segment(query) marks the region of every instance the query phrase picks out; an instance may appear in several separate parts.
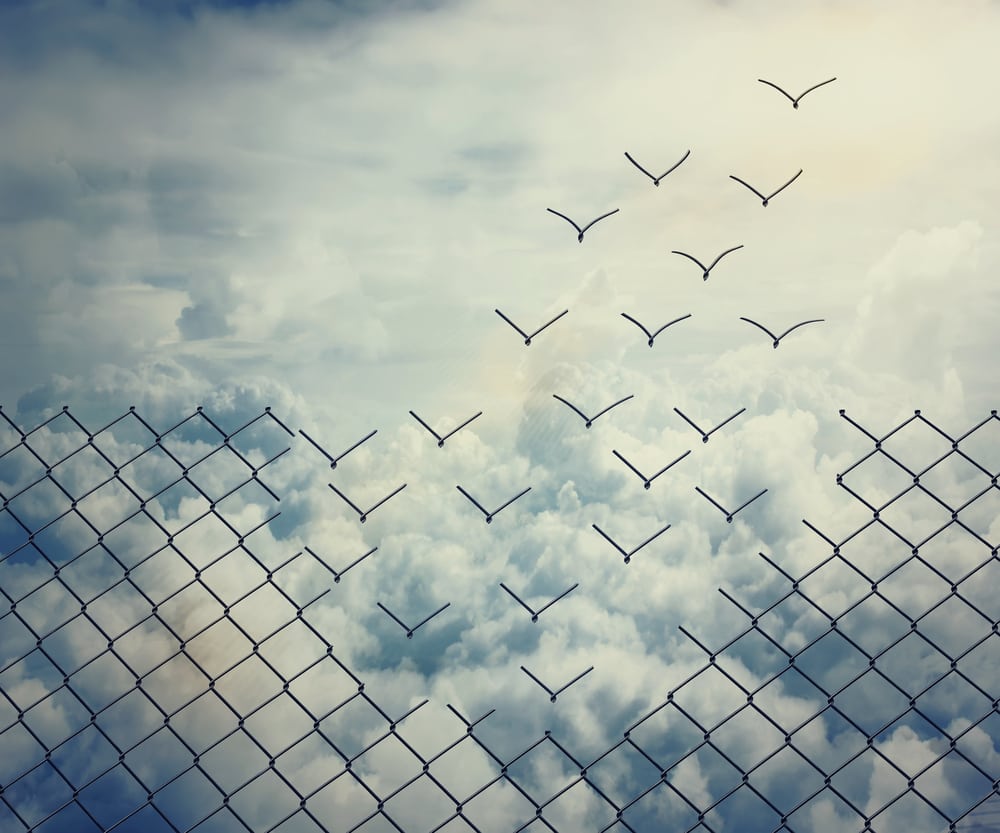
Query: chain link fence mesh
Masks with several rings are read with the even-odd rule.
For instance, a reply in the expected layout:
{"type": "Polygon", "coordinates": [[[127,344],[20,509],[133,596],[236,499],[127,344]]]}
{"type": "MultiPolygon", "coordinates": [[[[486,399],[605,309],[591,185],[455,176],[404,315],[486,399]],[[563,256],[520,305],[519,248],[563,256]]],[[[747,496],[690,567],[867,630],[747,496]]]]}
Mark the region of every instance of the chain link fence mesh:
{"type": "MultiPolygon", "coordinates": [[[[859,528],[835,535],[803,520],[829,553],[806,573],[790,573],[777,559],[760,552],[760,568],[783,576],[785,591],[763,608],[749,608],[729,591],[720,591],[746,619],[741,632],[721,645],[704,645],[690,625],[681,630],[705,655],[697,672],[663,682],[659,705],[635,718],[602,754],[581,758],[572,738],[548,732],[513,753],[488,730],[495,711],[469,715],[446,703],[451,723],[437,723],[433,735],[409,729],[429,700],[391,711],[338,654],[336,634],[313,613],[346,589],[348,572],[372,569],[376,546],[335,566],[318,545],[283,554],[257,545],[255,533],[281,520],[269,474],[294,446],[323,454],[330,468],[370,436],[336,457],[305,432],[294,432],[269,409],[230,431],[201,409],[162,431],[133,409],[95,431],[66,409],[28,430],[0,410],[0,831],[425,831],[620,830],[639,831],[986,831],[1000,829],[998,583],[998,421],[996,412],[953,438],[919,412],[881,437],[841,413],[874,447],[836,479],[869,516],[859,528]],[[903,439],[915,426],[925,431],[918,452],[903,439]],[[874,473],[878,489],[858,485],[863,471],[874,473]],[[292,581],[305,564],[313,581],[292,581]],[[587,807],[582,826],[572,807],[587,807]]],[[[447,608],[430,601],[419,615],[379,606],[410,638],[447,608]]],[[[593,669],[563,680],[520,666],[553,701],[593,669]]],[[[349,493],[329,484],[362,520],[391,503],[402,486],[363,510],[349,493]]],[[[534,620],[577,585],[537,609],[504,584],[500,585],[534,620]]]]}

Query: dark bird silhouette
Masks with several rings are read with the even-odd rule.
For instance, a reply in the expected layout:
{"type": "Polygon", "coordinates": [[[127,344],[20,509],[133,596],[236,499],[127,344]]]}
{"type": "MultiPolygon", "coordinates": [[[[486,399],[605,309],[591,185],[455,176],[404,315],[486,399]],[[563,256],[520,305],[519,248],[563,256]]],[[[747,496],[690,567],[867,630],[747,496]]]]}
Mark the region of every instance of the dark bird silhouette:
{"type": "Polygon", "coordinates": [[[302,548],[311,555],[326,569],[333,574],[335,583],[339,583],[344,574],[362,561],[376,552],[379,547],[373,547],[342,570],[338,572],[308,546],[302,548]]]}
{"type": "Polygon", "coordinates": [[[690,150],[688,150],[681,159],[664,173],[657,177],[652,174],[641,165],[627,152],[625,152],[625,157],[639,170],[652,180],[653,184],[658,187],[661,180],[683,163],[690,154],[690,150]]]}
{"type": "Polygon", "coordinates": [[[763,489],[736,509],[731,511],[728,510],[712,498],[698,486],[695,486],[695,490],[708,500],[721,511],[726,517],[727,523],[732,523],[734,516],[745,507],[758,498],[767,492],[767,489],[763,489]]]}
{"type": "Polygon", "coordinates": [[[406,631],[406,635],[408,639],[412,639],[414,632],[427,622],[450,606],[450,601],[432,613],[417,624],[411,627],[407,625],[380,602],[376,602],[378,606],[406,631]]]}
{"type": "Polygon", "coordinates": [[[766,208],[770,200],[798,178],[803,171],[800,168],[799,172],[774,192],[766,196],[745,181],[731,174],[730,178],[740,183],[753,192],[762,199],[762,205],[766,208]]]}
{"type": "Polygon", "coordinates": [[[529,334],[524,331],[498,309],[494,311],[524,338],[524,345],[530,346],[532,338],[569,312],[565,310],[537,329],[533,332],[529,334]]]}
{"type": "Polygon", "coordinates": [[[520,666],[523,671],[550,695],[550,702],[556,702],[557,696],[584,676],[594,669],[592,666],[558,689],[554,691],[543,683],[524,666],[520,666]]]}
{"type": "Polygon", "coordinates": [[[703,271],[703,280],[707,281],[711,271],[720,260],[728,254],[744,247],[742,244],[728,249],[724,251],[715,258],[710,265],[706,267],[702,262],[693,256],[684,252],[672,249],[672,253],[683,256],[697,264],[703,271]]]}
{"type": "Polygon", "coordinates": [[[644,325],[634,318],[623,312],[621,316],[639,327],[646,335],[648,339],[648,347],[653,347],[655,337],[669,326],[691,317],[691,314],[687,314],[671,321],[661,327],[654,332],[650,332],[644,325]]]}
{"type": "Polygon", "coordinates": [[[572,225],[578,232],[578,242],[582,243],[585,232],[599,221],[616,213],[621,209],[617,209],[602,215],[593,220],[582,228],[571,219],[563,214],[548,207],[546,210],[564,219],[572,225]]]}
{"type": "Polygon", "coordinates": [[[355,504],[342,492],[335,487],[331,482],[327,485],[346,502],[359,516],[359,521],[364,524],[368,515],[406,487],[406,482],[398,487],[392,492],[372,506],[369,510],[363,511],[355,504]]]}
{"type": "Polygon", "coordinates": [[[656,538],[668,530],[671,525],[669,524],[648,538],[630,551],[627,552],[609,536],[595,524],[591,524],[593,528],[624,556],[624,563],[629,564],[632,556],[656,538]]]}
{"type": "Polygon", "coordinates": [[[426,429],[437,439],[437,444],[439,448],[443,447],[446,440],[477,418],[482,415],[481,411],[476,414],[443,436],[439,435],[411,409],[409,413],[426,429]]]}
{"type": "Polygon", "coordinates": [[[772,82],[762,79],[758,79],[758,81],[777,90],[787,97],[792,103],[794,109],[798,109],[800,100],[808,93],[820,87],[835,81],[836,77],[824,81],[814,85],[806,90],[797,97],[793,97],[783,89],[772,82]]]}
{"type": "Polygon", "coordinates": [[[630,395],[616,402],[602,410],[592,417],[588,417],[579,409],[574,405],[558,395],[553,394],[554,398],[562,402],[578,414],[584,420],[586,429],[591,428],[592,424],[595,420],[615,407],[631,399],[635,395],[630,395]]]}
{"type": "Polygon", "coordinates": [[[330,462],[330,469],[336,469],[338,462],[349,453],[361,445],[377,433],[377,429],[368,434],[339,455],[335,457],[322,448],[317,442],[302,430],[300,428],[299,433],[304,437],[326,457],[330,462]]]}
{"type": "Polygon", "coordinates": [[[777,336],[761,324],[746,317],[740,317],[740,319],[759,328],[771,337],[773,341],[773,348],[778,348],[780,340],[796,329],[805,325],[812,323],[817,323],[825,321],[824,319],[812,319],[801,322],[790,327],[784,331],[781,335],[777,336]]]}
{"type": "Polygon", "coordinates": [[[617,450],[613,450],[613,454],[625,464],[630,469],[643,480],[643,485],[646,490],[650,489],[652,481],[665,472],[681,460],[691,453],[690,450],[686,452],[648,478],[641,472],[621,454],[617,450]]]}
{"type": "Polygon", "coordinates": [[[487,511],[481,504],[464,489],[459,484],[455,487],[484,514],[486,524],[492,523],[493,517],[509,505],[531,490],[531,486],[525,489],[491,512],[487,511]]]}
{"type": "Polygon", "coordinates": [[[529,606],[502,582],[500,582],[500,586],[531,614],[531,619],[532,623],[537,623],[539,615],[547,609],[566,596],[573,590],[577,588],[579,583],[576,583],[552,600],[536,611],[529,606]]]}
{"type": "Polygon", "coordinates": [[[689,418],[678,409],[675,406],[673,410],[701,434],[704,443],[708,443],[710,435],[744,412],[746,408],[742,408],[737,412],[722,422],[706,433],[689,418]]]}

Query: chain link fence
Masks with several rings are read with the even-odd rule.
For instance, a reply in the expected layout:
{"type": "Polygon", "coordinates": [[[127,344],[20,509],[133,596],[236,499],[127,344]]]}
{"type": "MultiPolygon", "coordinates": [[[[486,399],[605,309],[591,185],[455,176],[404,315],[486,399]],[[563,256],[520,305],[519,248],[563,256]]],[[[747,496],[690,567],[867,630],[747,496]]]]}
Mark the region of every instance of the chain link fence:
{"type": "MultiPolygon", "coordinates": [[[[379,690],[338,657],[338,633],[316,612],[348,590],[344,575],[374,569],[375,547],[335,566],[317,545],[283,554],[257,544],[262,529],[282,523],[270,474],[294,446],[324,456],[331,469],[364,440],[335,457],[317,439],[288,427],[269,409],[231,431],[200,409],[164,431],[133,409],[97,430],[86,426],[66,408],[29,430],[0,410],[0,830],[5,831],[484,831],[560,830],[699,831],[990,831],[998,828],[1000,663],[997,525],[999,422],[995,411],[960,436],[950,436],[919,412],[881,437],[841,413],[874,447],[836,479],[869,518],[856,530],[835,535],[803,520],[829,554],[801,575],[761,552],[760,569],[782,576],[785,591],[764,608],[749,607],[731,592],[719,591],[746,619],[741,632],[721,645],[704,645],[689,625],[681,630],[705,654],[699,668],[682,679],[663,679],[659,705],[634,719],[600,755],[581,758],[571,738],[548,732],[512,753],[489,730],[495,711],[468,715],[452,705],[431,734],[410,728],[429,700],[390,710],[379,690]],[[926,442],[915,452],[903,439],[907,428],[923,428],[926,442]],[[863,471],[874,472],[879,490],[857,485],[863,471]],[[586,806],[586,822],[573,821],[573,807],[586,806]]],[[[430,602],[419,617],[379,604],[409,638],[446,609],[430,602]]],[[[383,514],[403,485],[364,510],[346,489],[329,486],[363,520],[383,514]]],[[[555,701],[592,669],[566,681],[520,666],[555,701]]],[[[537,609],[504,584],[500,586],[533,620],[579,585],[537,609]]]]}

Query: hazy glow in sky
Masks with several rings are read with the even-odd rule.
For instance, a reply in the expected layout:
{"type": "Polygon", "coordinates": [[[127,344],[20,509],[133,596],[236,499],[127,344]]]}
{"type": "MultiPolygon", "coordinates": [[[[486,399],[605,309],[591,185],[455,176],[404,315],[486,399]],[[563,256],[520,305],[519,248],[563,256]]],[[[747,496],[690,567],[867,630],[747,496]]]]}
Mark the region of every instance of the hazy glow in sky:
{"type": "MultiPolygon", "coordinates": [[[[760,552],[797,577],[831,554],[803,517],[837,542],[872,518],[834,479],[872,447],[838,410],[880,436],[918,410],[955,437],[997,408],[998,290],[996,48],[1000,9],[995,2],[590,2],[543,4],[507,0],[170,4],[36,1],[7,4],[0,16],[0,403],[17,424],[29,429],[66,404],[93,429],[134,406],[161,431],[199,406],[232,429],[268,407],[296,433],[251,448],[293,447],[268,470],[281,507],[262,491],[230,498],[225,515],[246,531],[280,507],[282,521],[254,535],[271,566],[308,547],[339,569],[378,546],[337,584],[308,557],[283,567],[283,586],[300,603],[331,587],[309,618],[392,715],[428,698],[434,715],[410,731],[430,750],[461,731],[446,702],[471,718],[497,707],[493,743],[512,755],[549,729],[596,755],[706,660],[678,625],[715,647],[746,627],[746,619],[717,589],[759,611],[789,590],[760,552]],[[299,428],[335,455],[378,429],[333,470],[299,428]],[[577,584],[534,623],[500,582],[536,609],[577,584]],[[407,483],[362,525],[330,481],[363,511],[407,483]],[[799,321],[824,319],[789,333],[777,347],[744,316],[779,334],[799,321]],[[457,484],[489,511],[531,487],[487,524],[457,484]],[[578,242],[576,231],[547,207],[583,224],[614,209],[578,242]],[[795,94],[836,75],[793,107],[765,78],[795,94]],[[409,639],[378,603],[410,626],[447,604],[409,639]],[[769,194],[802,170],[766,207],[732,175],[769,194]],[[482,411],[440,448],[409,410],[442,436],[482,411]],[[554,703],[521,666],[554,691],[593,666],[554,703]],[[624,154],[657,175],[691,152],[657,187],[624,154]],[[589,427],[557,395],[590,416],[629,396],[589,427]],[[497,309],[528,334],[567,311],[526,344],[497,309]],[[684,251],[707,265],[727,249],[706,280],[684,251]],[[646,488],[622,457],[648,477],[677,460],[646,488]],[[695,486],[730,511],[747,503],[730,522],[695,486]],[[655,332],[655,345],[623,312],[655,332]]],[[[1000,540],[993,489],[963,515],[980,540],[952,528],[929,546],[974,569],[1000,540]]],[[[927,793],[959,814],[990,789],[957,765],[927,774],[927,793]]],[[[920,492],[895,506],[891,524],[922,541],[951,515],[920,492]]],[[[717,762],[693,758],[677,771],[678,788],[705,807],[720,797],[717,762]]],[[[869,761],[849,777],[865,813],[880,808],[899,776],[869,761]]],[[[887,462],[856,472],[853,488],[878,506],[911,483],[887,462]]],[[[922,761],[942,740],[908,722],[881,739],[887,756],[922,761]]],[[[854,829],[858,816],[826,798],[800,814],[796,831],[854,829]]],[[[881,528],[852,542],[852,560],[888,571],[898,540],[881,528]]],[[[158,501],[156,518],[176,529],[206,511],[206,498],[191,489],[158,501]]],[[[834,615],[852,605],[851,575],[817,572],[811,596],[834,615]]],[[[259,581],[259,565],[234,557],[206,583],[233,599],[259,581]]],[[[770,632],[792,651],[815,638],[808,611],[778,610],[770,632]]],[[[219,553],[232,546],[232,531],[212,516],[189,531],[184,552],[219,553]]],[[[199,650],[219,668],[245,654],[245,639],[223,622],[199,650]]],[[[366,782],[387,792],[409,771],[400,750],[366,762],[366,782]]],[[[154,597],[190,579],[192,566],[166,554],[149,567],[154,597]]],[[[897,439],[900,458],[932,461],[941,438],[918,424],[897,439]]],[[[961,504],[983,472],[942,466],[933,489],[961,504]]],[[[287,602],[268,584],[254,599],[252,619],[265,631],[287,619],[287,602]]],[[[12,599],[31,588],[44,564],[0,562],[0,585],[12,599]]],[[[33,701],[59,685],[25,664],[0,685],[33,701]]],[[[982,622],[944,616],[924,623],[960,653],[982,622]]],[[[776,714],[814,715],[813,695],[780,682],[770,693],[776,714]]],[[[659,776],[636,759],[612,765],[623,801],[659,776]]],[[[922,614],[948,591],[932,573],[907,577],[908,599],[922,614]]],[[[517,793],[509,787],[482,811],[499,829],[524,823],[517,793]]],[[[960,698],[933,705],[942,730],[980,719],[980,703],[960,698]]],[[[864,608],[853,627],[891,642],[902,613],[864,608]]],[[[848,734],[825,717],[813,724],[816,756],[845,752],[848,734]]],[[[775,730],[760,719],[730,743],[758,761],[775,730]]],[[[305,781],[343,762],[326,747],[285,768],[305,781]]],[[[108,529],[132,498],[109,487],[88,509],[108,529]]],[[[486,758],[470,754],[447,771],[473,789],[492,777],[486,758]]],[[[263,831],[283,789],[275,780],[243,810],[263,831]]],[[[13,495],[38,462],[0,459],[0,494],[13,495]]],[[[741,680],[764,680],[767,651],[746,648],[731,660],[741,680]]],[[[280,652],[301,670],[323,647],[298,630],[280,652]]],[[[151,454],[134,477],[151,494],[177,467],[151,454]]],[[[581,795],[554,820],[576,830],[605,805],[581,795]]],[[[302,712],[262,717],[256,732],[296,738],[302,712]]],[[[786,799],[798,762],[783,760],[757,776],[786,799]]],[[[996,733],[985,725],[968,734],[986,771],[997,762],[996,733]]],[[[208,593],[184,600],[183,627],[192,628],[219,605],[208,593]]],[[[339,728],[354,743],[386,728],[375,711],[339,728]]],[[[986,647],[967,662],[994,697],[1000,682],[986,647]]],[[[543,793],[565,773],[554,757],[523,776],[543,793]]],[[[65,559],[87,545],[68,524],[49,537],[65,559]]],[[[157,548],[160,530],[127,528],[120,546],[157,548]]],[[[910,808],[894,829],[932,830],[941,818],[910,808]]],[[[119,632],[145,614],[139,596],[116,604],[119,632]]],[[[71,708],[52,695],[46,725],[72,730],[71,708]]],[[[202,468],[205,487],[224,495],[236,470],[202,468]]],[[[645,742],[671,755],[679,727],[661,725],[645,742]]],[[[216,440],[194,431],[177,442],[195,460],[216,440]]],[[[726,680],[697,694],[705,708],[726,708],[726,680]]],[[[327,819],[369,800],[346,792],[328,801],[327,819]]],[[[39,433],[40,445],[59,460],[72,441],[39,433]]],[[[995,440],[985,434],[975,451],[995,475],[995,440]]],[[[717,810],[714,830],[739,829],[734,807],[717,810]]],[[[233,773],[246,752],[220,751],[217,771],[233,773]]],[[[871,690],[853,704],[864,713],[891,701],[871,690]]],[[[319,703],[336,686],[319,679],[301,685],[319,703]]],[[[39,523],[55,510],[39,496],[24,515],[39,523]]],[[[119,436],[110,445],[126,460],[143,440],[119,436]]],[[[0,554],[17,545],[18,528],[5,517],[0,554]]],[[[88,570],[95,588],[117,568],[109,560],[88,570]]],[[[91,638],[79,636],[66,650],[79,666],[91,638]]],[[[660,807],[639,824],[682,822],[660,807]]],[[[190,784],[163,806],[194,806],[190,784]]],[[[168,636],[149,630],[147,649],[167,651],[168,636]]],[[[925,645],[905,667],[915,673],[933,652],[925,645]]],[[[828,666],[847,668],[847,653],[829,648],[828,666]]],[[[412,800],[412,829],[433,825],[412,800]]]]}

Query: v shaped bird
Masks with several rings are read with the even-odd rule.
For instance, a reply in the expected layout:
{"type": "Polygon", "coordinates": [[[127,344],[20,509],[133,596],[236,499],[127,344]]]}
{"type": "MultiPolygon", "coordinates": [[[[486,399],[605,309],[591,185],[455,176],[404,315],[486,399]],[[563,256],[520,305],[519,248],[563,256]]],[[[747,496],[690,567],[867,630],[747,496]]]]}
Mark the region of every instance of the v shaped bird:
{"type": "Polygon", "coordinates": [[[742,408],[706,433],[688,417],[674,406],[673,410],[698,432],[702,435],[703,443],[708,443],[711,434],[712,434],[728,423],[744,412],[746,408],[742,408]]]}
{"type": "Polygon", "coordinates": [[[625,157],[640,171],[652,180],[653,184],[658,187],[661,180],[682,164],[690,154],[690,150],[688,150],[683,157],[664,173],[657,177],[652,174],[635,160],[628,152],[625,152],[625,157]]]}
{"type": "Polygon", "coordinates": [[[648,477],[641,472],[621,454],[616,450],[612,449],[612,453],[626,465],[631,470],[643,480],[644,489],[649,490],[651,486],[652,481],[668,470],[691,453],[690,449],[654,474],[648,477]]]}
{"type": "Polygon", "coordinates": [[[524,331],[498,309],[494,311],[524,338],[524,345],[530,346],[532,338],[538,334],[563,316],[569,312],[565,310],[537,329],[533,332],[529,334],[524,331]]]}
{"type": "Polygon", "coordinates": [[[460,430],[482,415],[483,412],[478,412],[473,416],[443,436],[439,435],[423,420],[413,411],[411,410],[408,412],[429,432],[437,439],[437,444],[439,448],[443,448],[445,441],[460,430]]]}
{"type": "Polygon", "coordinates": [[[578,232],[578,242],[582,243],[585,232],[595,224],[601,220],[618,212],[620,209],[616,209],[600,216],[593,220],[585,226],[581,228],[575,221],[563,214],[548,207],[546,210],[562,218],[571,224],[578,232]]]}
{"type": "Polygon", "coordinates": [[[455,487],[484,514],[486,523],[491,524],[494,516],[515,501],[531,490],[531,486],[525,489],[491,512],[487,510],[470,494],[462,486],[458,485],[455,487]]]}
{"type": "Polygon", "coordinates": [[[748,183],[734,175],[730,175],[730,178],[743,185],[762,199],[762,205],[766,208],[771,199],[786,188],[800,176],[803,171],[800,168],[799,172],[779,188],[770,194],[766,196],[748,183]]]}
{"type": "Polygon", "coordinates": [[[757,322],[745,317],[740,317],[740,319],[757,327],[770,336],[773,340],[773,348],[778,348],[780,340],[796,329],[807,324],[823,322],[825,319],[812,319],[801,322],[792,326],[785,330],[782,334],[777,336],[764,326],[757,322]]]}
{"type": "Polygon", "coordinates": [[[635,395],[629,395],[605,408],[592,417],[589,417],[574,405],[565,399],[557,395],[553,394],[554,398],[562,402],[578,414],[584,420],[586,429],[591,428],[593,422],[602,415],[606,413],[615,407],[631,399],[635,395]]]}
{"type": "Polygon", "coordinates": [[[691,314],[687,314],[671,321],[661,327],[654,332],[650,332],[645,326],[636,319],[623,312],[621,316],[639,327],[646,335],[648,339],[648,346],[652,349],[655,337],[668,327],[693,316],[691,314]]]}
{"type": "Polygon", "coordinates": [[[730,248],[724,251],[715,258],[710,265],[706,267],[702,262],[693,256],[682,251],[672,250],[672,253],[683,256],[697,264],[703,271],[703,280],[707,281],[711,271],[721,259],[730,253],[738,250],[744,247],[742,243],[740,245],[730,248]]]}
{"type": "Polygon", "coordinates": [[[836,80],[835,77],[814,85],[806,90],[797,97],[793,97],[778,85],[764,79],[758,79],[758,81],[777,90],[789,99],[792,103],[794,109],[798,109],[800,100],[807,94],[812,91],[836,80]]]}

